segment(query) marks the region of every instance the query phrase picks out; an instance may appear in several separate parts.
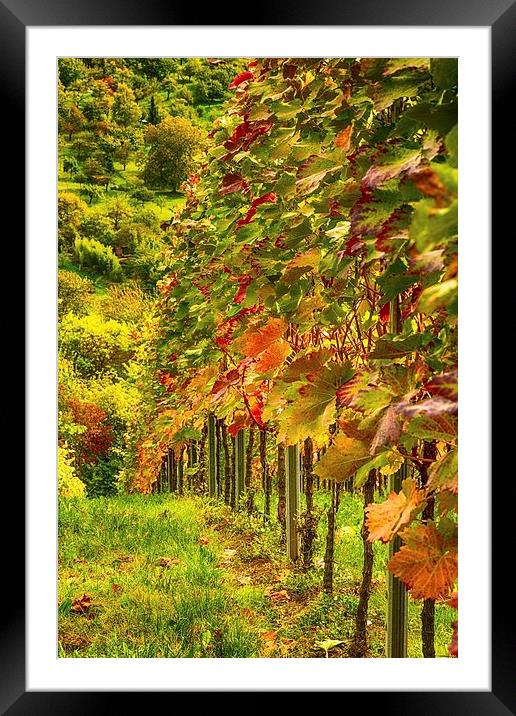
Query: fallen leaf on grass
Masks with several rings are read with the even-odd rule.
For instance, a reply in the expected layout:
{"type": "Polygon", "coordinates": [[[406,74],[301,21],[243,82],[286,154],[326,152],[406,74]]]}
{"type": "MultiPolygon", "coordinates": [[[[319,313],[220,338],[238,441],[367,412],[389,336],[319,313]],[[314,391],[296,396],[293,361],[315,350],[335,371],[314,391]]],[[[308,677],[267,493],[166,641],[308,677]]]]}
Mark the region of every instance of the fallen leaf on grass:
{"type": "Polygon", "coordinates": [[[87,612],[90,608],[92,604],[92,597],[84,593],[82,596],[72,602],[71,611],[78,614],[82,614],[87,612]]]}
{"type": "Polygon", "coordinates": [[[326,658],[328,658],[328,654],[329,650],[343,643],[344,641],[327,639],[328,640],[320,641],[316,642],[316,646],[324,650],[326,658]]]}
{"type": "Polygon", "coordinates": [[[173,558],[163,557],[156,563],[158,567],[159,566],[168,568],[172,566],[181,564],[182,563],[180,559],[176,558],[173,558]]]}
{"type": "Polygon", "coordinates": [[[250,621],[254,620],[257,617],[256,612],[251,609],[247,607],[243,607],[241,611],[242,615],[248,619],[250,621]]]}
{"type": "Polygon", "coordinates": [[[270,630],[272,631],[267,631],[261,634],[261,639],[265,641],[276,641],[277,631],[274,631],[270,630]]]}
{"type": "Polygon", "coordinates": [[[113,583],[111,586],[113,593],[120,593],[122,590],[122,586],[118,584],[113,583]]]}
{"type": "Polygon", "coordinates": [[[199,544],[204,545],[208,545],[210,541],[208,537],[200,537],[199,540],[199,544]]]}
{"type": "Polygon", "coordinates": [[[296,644],[296,640],[293,639],[281,638],[279,642],[280,653],[284,656],[288,654],[296,644]]]}
{"type": "Polygon", "coordinates": [[[268,631],[261,634],[261,638],[263,642],[262,649],[263,656],[267,658],[275,651],[276,647],[276,638],[277,632],[273,631],[268,631]]]}
{"type": "Polygon", "coordinates": [[[273,592],[269,595],[272,600],[276,602],[285,602],[290,601],[290,597],[287,591],[285,590],[281,590],[277,592],[273,592]]]}

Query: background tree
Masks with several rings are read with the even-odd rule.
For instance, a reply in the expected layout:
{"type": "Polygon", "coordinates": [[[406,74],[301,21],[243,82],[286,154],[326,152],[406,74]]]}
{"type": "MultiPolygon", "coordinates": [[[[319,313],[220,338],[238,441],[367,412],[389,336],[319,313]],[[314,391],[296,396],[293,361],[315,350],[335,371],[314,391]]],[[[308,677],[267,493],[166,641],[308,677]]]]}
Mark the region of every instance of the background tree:
{"type": "Polygon", "coordinates": [[[58,58],[58,67],[59,79],[65,87],[67,87],[78,80],[83,79],[87,73],[87,69],[83,61],[78,58],[58,58]]]}
{"type": "Polygon", "coordinates": [[[58,114],[58,124],[60,131],[61,131],[68,135],[68,140],[71,141],[73,135],[86,128],[87,120],[84,114],[74,102],[67,102],[60,110],[58,114]]]}
{"type": "Polygon", "coordinates": [[[134,92],[126,83],[119,84],[113,101],[112,110],[112,118],[117,124],[125,128],[136,124],[141,118],[142,112],[135,98],[134,92]]]}
{"type": "Polygon", "coordinates": [[[194,169],[195,165],[194,156],[204,145],[204,137],[202,132],[185,119],[181,117],[167,117],[158,125],[148,127],[145,139],[150,148],[142,174],[145,184],[150,187],[177,190],[182,183],[194,169]]]}
{"type": "Polygon", "coordinates": [[[160,114],[155,101],[154,95],[152,95],[150,100],[149,109],[147,116],[147,120],[149,124],[156,125],[160,123],[161,119],[160,114]]]}
{"type": "Polygon", "coordinates": [[[79,237],[79,228],[86,215],[87,210],[87,206],[85,202],[74,194],[69,192],[60,192],[58,198],[58,243],[60,249],[70,250],[73,246],[75,239],[79,237]]]}

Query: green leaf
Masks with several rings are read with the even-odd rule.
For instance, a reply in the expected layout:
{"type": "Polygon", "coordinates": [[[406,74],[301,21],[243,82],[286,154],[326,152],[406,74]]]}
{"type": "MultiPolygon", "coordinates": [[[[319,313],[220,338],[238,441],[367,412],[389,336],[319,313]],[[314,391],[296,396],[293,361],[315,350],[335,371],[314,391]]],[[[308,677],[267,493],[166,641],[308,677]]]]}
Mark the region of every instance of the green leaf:
{"type": "Polygon", "coordinates": [[[437,208],[433,199],[424,199],[417,203],[409,230],[409,238],[415,245],[418,252],[423,253],[456,239],[458,232],[458,202],[454,200],[448,208],[437,208]]]}
{"type": "Polygon", "coordinates": [[[386,334],[378,340],[373,351],[369,354],[369,358],[374,359],[394,359],[403,357],[413,352],[418,351],[427,340],[420,334],[414,334],[407,336],[400,336],[392,334],[386,334]]]}
{"type": "Polygon", "coordinates": [[[430,63],[430,69],[434,83],[439,89],[450,89],[458,86],[458,58],[431,58],[430,63]]]}

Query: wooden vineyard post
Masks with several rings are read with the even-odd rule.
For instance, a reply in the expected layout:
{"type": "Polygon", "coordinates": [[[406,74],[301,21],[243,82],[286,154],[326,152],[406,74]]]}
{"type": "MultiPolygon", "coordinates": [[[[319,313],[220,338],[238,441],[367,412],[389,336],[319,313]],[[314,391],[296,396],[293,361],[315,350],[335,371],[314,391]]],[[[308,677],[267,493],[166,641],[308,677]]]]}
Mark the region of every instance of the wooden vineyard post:
{"type": "MultiPolygon", "coordinates": [[[[387,625],[387,658],[407,658],[408,625],[408,601],[406,588],[402,581],[388,571],[388,602],[387,625]]],[[[408,475],[408,466],[406,460],[399,470],[389,478],[389,491],[400,492],[402,488],[402,482],[408,475]]],[[[401,321],[399,305],[399,296],[391,302],[391,333],[399,333],[401,329],[401,321]]],[[[397,536],[389,544],[389,559],[401,548],[401,539],[397,536]]]]}
{"type": "Polygon", "coordinates": [[[286,468],[286,522],[287,554],[289,559],[294,563],[298,560],[300,552],[300,536],[297,527],[297,519],[300,509],[300,457],[299,444],[288,445],[287,451],[286,468]]]}
{"type": "Polygon", "coordinates": [[[179,494],[183,495],[184,468],[183,455],[184,450],[182,446],[179,451],[179,455],[177,461],[177,489],[179,494]]]}
{"type": "Polygon", "coordinates": [[[215,416],[211,412],[208,418],[208,489],[209,497],[212,498],[216,497],[217,493],[217,476],[216,453],[216,433],[215,416]]]}
{"type": "MultiPolygon", "coordinates": [[[[188,467],[191,471],[197,462],[197,454],[195,442],[192,440],[190,443],[188,453],[188,467]]],[[[193,472],[189,471],[188,476],[188,486],[191,490],[193,486],[193,472]]]]}
{"type": "Polygon", "coordinates": [[[169,492],[177,492],[177,464],[174,450],[169,448],[168,457],[168,472],[169,492]]]}
{"type": "Polygon", "coordinates": [[[241,429],[236,435],[235,444],[235,471],[236,493],[235,500],[236,508],[238,509],[240,500],[245,488],[245,430],[241,429]]]}

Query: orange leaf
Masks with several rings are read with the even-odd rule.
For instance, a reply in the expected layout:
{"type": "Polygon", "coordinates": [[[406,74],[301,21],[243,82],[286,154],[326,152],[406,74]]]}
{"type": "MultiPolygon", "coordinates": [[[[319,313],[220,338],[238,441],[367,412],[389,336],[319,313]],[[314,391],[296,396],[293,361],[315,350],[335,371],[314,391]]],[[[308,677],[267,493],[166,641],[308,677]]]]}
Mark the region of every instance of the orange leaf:
{"type": "Polygon", "coordinates": [[[268,631],[261,634],[261,639],[265,641],[275,641],[277,633],[276,631],[268,631]]]}
{"type": "Polygon", "coordinates": [[[445,597],[450,593],[457,578],[458,566],[457,544],[456,539],[446,539],[444,535],[437,531],[433,522],[426,525],[415,525],[404,530],[400,536],[406,542],[391,559],[388,565],[389,570],[406,584],[414,599],[437,599],[445,597]]]}
{"type": "Polygon", "coordinates": [[[269,595],[272,600],[278,602],[285,602],[290,601],[290,597],[287,591],[285,590],[281,590],[277,592],[273,592],[269,595]]]}
{"type": "Polygon", "coordinates": [[[208,537],[200,537],[199,540],[199,544],[204,545],[208,545],[210,541],[208,537]]]}
{"type": "Polygon", "coordinates": [[[446,603],[447,605],[448,606],[456,610],[458,609],[458,592],[454,591],[446,603]]]}
{"type": "Polygon", "coordinates": [[[401,493],[391,492],[386,500],[380,504],[371,504],[366,507],[367,521],[367,526],[369,533],[368,542],[379,540],[385,543],[389,542],[402,526],[409,522],[415,510],[421,506],[423,501],[423,492],[417,489],[415,480],[408,478],[402,482],[402,489],[401,493]]]}
{"type": "Polygon", "coordinates": [[[348,126],[341,130],[337,135],[335,141],[336,146],[344,151],[348,151],[350,147],[351,136],[352,132],[352,125],[348,125],[348,126]]]}
{"type": "Polygon", "coordinates": [[[234,416],[232,424],[228,428],[228,432],[232,437],[236,437],[237,433],[242,429],[249,427],[251,422],[249,414],[247,411],[237,411],[234,416]]]}
{"type": "Polygon", "coordinates": [[[281,365],[291,352],[291,348],[288,342],[281,338],[280,338],[261,353],[253,367],[258,373],[264,373],[281,365]]]}
{"type": "Polygon", "coordinates": [[[283,336],[287,328],[287,324],[280,318],[271,318],[265,326],[250,325],[235,343],[238,349],[247,357],[257,357],[262,353],[270,346],[283,336]]]}
{"type": "Polygon", "coordinates": [[[181,560],[177,558],[173,558],[163,557],[157,562],[158,566],[165,567],[170,567],[176,565],[181,564],[181,560]]]}
{"type": "Polygon", "coordinates": [[[84,594],[79,598],[72,602],[71,611],[77,613],[83,613],[87,612],[90,608],[92,603],[92,597],[86,594],[84,594]]]}

